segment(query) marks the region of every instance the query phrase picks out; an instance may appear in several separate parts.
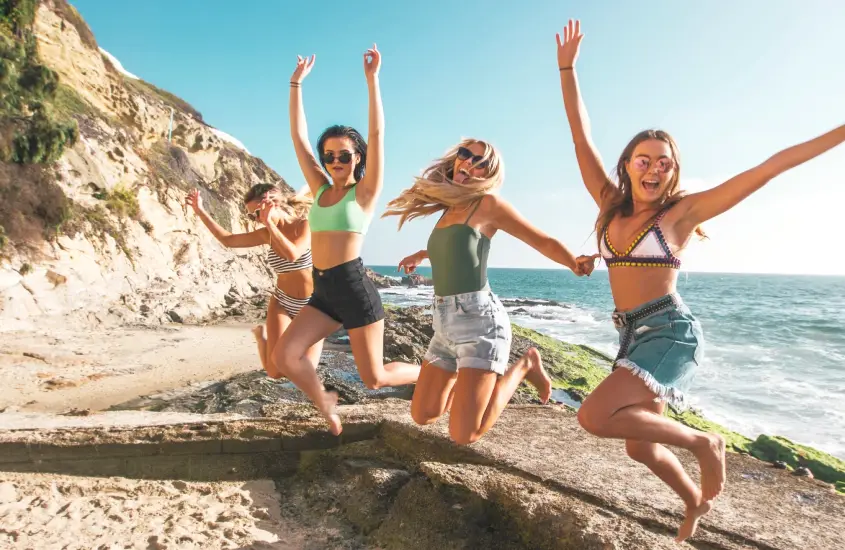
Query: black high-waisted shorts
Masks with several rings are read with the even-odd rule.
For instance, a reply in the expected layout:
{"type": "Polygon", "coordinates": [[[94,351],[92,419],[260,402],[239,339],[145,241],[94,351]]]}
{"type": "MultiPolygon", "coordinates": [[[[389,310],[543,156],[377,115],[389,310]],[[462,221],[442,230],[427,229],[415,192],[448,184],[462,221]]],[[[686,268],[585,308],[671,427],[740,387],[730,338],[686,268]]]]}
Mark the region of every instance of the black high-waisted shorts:
{"type": "Polygon", "coordinates": [[[363,327],[383,319],[385,314],[379,293],[371,280],[366,274],[362,260],[358,258],[325,270],[313,269],[314,290],[308,305],[324,313],[341,324],[346,330],[363,327]]]}

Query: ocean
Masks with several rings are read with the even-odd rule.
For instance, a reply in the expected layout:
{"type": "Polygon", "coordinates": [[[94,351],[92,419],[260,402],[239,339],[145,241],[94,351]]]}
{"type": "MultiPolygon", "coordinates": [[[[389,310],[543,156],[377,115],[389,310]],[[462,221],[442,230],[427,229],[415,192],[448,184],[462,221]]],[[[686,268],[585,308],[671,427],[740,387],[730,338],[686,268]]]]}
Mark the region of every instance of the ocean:
{"type": "MultiPolygon", "coordinates": [[[[845,277],[696,273],[680,273],[678,292],[702,324],[706,342],[704,363],[690,392],[691,402],[710,419],[754,439],[759,434],[780,435],[845,459],[845,277]]],[[[589,345],[614,357],[618,348],[617,334],[609,318],[613,308],[607,271],[595,271],[590,278],[579,278],[564,270],[489,268],[488,275],[492,289],[501,299],[525,299],[538,303],[508,307],[511,321],[568,342],[589,345]]],[[[400,305],[429,305],[433,294],[431,287],[414,288],[396,287],[381,290],[384,302],[400,305]]],[[[378,273],[398,277],[396,266],[369,266],[378,273]]],[[[416,272],[430,277],[430,268],[422,267],[416,272]]]]}

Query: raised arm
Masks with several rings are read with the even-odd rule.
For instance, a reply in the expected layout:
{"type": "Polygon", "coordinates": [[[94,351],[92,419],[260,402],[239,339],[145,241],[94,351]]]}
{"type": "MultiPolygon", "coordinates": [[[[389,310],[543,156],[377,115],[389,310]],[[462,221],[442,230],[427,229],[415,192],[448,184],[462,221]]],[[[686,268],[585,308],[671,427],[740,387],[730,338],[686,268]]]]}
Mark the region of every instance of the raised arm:
{"type": "Polygon", "coordinates": [[[202,197],[196,189],[188,194],[186,203],[191,206],[193,210],[203,223],[217,240],[224,246],[228,248],[247,248],[262,245],[267,243],[267,233],[263,228],[251,232],[238,234],[233,234],[222,227],[205,211],[202,205],[202,197]]]}
{"type": "Polygon", "coordinates": [[[379,72],[381,61],[380,53],[375,45],[364,54],[364,67],[368,87],[369,107],[367,158],[364,177],[360,183],[356,197],[361,205],[367,209],[373,206],[381,192],[383,185],[384,159],[384,117],[379,80],[379,72]]]}
{"type": "Polygon", "coordinates": [[[580,93],[575,67],[579,48],[583,35],[580,31],[580,22],[570,20],[563,33],[563,40],[560,34],[556,34],[557,46],[557,56],[563,100],[575,147],[576,157],[585,186],[600,208],[602,203],[602,194],[606,188],[615,193],[616,187],[608,178],[599,153],[592,140],[588,114],[580,93]]]}
{"type": "Polygon", "coordinates": [[[290,85],[289,113],[291,134],[296,156],[300,167],[313,196],[317,196],[318,189],[329,181],[321,168],[319,161],[315,156],[309,142],[307,125],[302,98],[302,82],[309,73],[316,59],[316,54],[304,59],[297,55],[297,66],[291,78],[290,85]]]}
{"type": "Polygon", "coordinates": [[[297,238],[293,240],[287,237],[278,227],[281,220],[281,213],[270,199],[266,199],[260,204],[259,218],[262,224],[268,229],[269,243],[278,256],[292,262],[302,256],[310,245],[310,233],[307,220],[299,220],[292,222],[298,225],[297,238]]]}
{"type": "Polygon", "coordinates": [[[574,273],[579,274],[579,265],[571,251],[561,242],[548,235],[530,223],[511,205],[505,200],[495,195],[491,195],[483,200],[488,203],[489,213],[485,218],[493,220],[496,228],[502,230],[527,244],[548,258],[571,269],[574,273]]]}
{"type": "Polygon", "coordinates": [[[711,189],[690,195],[682,200],[681,204],[686,203],[686,210],[680,221],[691,230],[700,224],[730,209],[762,187],[772,179],[792,168],[804,163],[845,142],[845,124],[818,137],[780,151],[759,165],[738,175],[711,189]]]}

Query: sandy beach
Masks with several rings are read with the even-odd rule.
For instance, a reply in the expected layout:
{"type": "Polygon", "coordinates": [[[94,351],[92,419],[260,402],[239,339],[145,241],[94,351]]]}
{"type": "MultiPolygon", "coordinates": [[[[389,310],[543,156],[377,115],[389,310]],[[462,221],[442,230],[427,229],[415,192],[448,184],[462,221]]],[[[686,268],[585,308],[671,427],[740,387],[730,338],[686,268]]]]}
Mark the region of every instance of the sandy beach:
{"type": "MultiPolygon", "coordinates": [[[[241,323],[206,326],[191,326],[177,325],[152,328],[120,328],[105,330],[50,329],[37,332],[0,332],[0,410],[62,413],[72,410],[103,410],[139,396],[187,386],[203,381],[223,379],[241,372],[261,369],[250,324],[241,323]]],[[[0,428],[4,416],[0,413],[0,428]]]]}
{"type": "Polygon", "coordinates": [[[148,550],[209,548],[232,549],[238,548],[297,549],[305,547],[307,533],[286,521],[280,515],[279,497],[273,481],[199,483],[179,481],[150,481],[119,478],[86,478],[56,475],[1,474],[0,483],[0,547],[43,550],[62,549],[129,549],[148,550]]]}

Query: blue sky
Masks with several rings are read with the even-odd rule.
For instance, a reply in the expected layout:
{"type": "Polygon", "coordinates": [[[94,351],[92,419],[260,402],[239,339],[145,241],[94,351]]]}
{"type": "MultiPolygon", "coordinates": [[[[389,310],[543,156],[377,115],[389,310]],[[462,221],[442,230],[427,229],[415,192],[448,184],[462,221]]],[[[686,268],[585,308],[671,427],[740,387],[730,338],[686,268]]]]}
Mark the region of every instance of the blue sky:
{"type": "MultiPolygon", "coordinates": [[[[163,0],[127,1],[71,0],[92,29],[100,45],[118,58],[128,71],[187,100],[203,113],[206,122],[238,138],[296,188],[304,184],[289,137],[287,110],[288,83],[297,55],[317,54],[317,61],[303,88],[312,144],[325,126],[336,123],[355,125],[366,136],[367,104],[361,54],[375,41],[382,53],[381,83],[386,119],[386,180],[378,211],[412,181],[412,176],[465,135],[490,140],[502,150],[507,170],[502,194],[533,222],[582,254],[596,251],[592,227],[597,209],[581,183],[560,94],[554,36],[570,18],[581,18],[584,35],[578,67],[596,142],[608,167],[613,165],[628,139],[645,127],[660,127],[672,133],[680,145],[684,188],[700,191],[762,161],[779,150],[845,123],[845,74],[843,67],[845,3],[824,1],[684,2],[665,0],[578,2],[555,0],[428,2],[273,1],[163,0]]],[[[733,210],[704,226],[711,239],[691,246],[683,269],[693,271],[845,274],[845,258],[829,251],[840,239],[839,223],[845,199],[845,149],[845,145],[779,178],[733,210]]],[[[404,256],[424,247],[435,218],[416,221],[397,232],[395,219],[373,221],[362,255],[367,264],[395,264],[404,256]]],[[[553,263],[512,237],[500,233],[493,242],[491,266],[554,267],[553,263]]]]}

